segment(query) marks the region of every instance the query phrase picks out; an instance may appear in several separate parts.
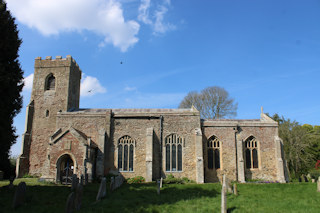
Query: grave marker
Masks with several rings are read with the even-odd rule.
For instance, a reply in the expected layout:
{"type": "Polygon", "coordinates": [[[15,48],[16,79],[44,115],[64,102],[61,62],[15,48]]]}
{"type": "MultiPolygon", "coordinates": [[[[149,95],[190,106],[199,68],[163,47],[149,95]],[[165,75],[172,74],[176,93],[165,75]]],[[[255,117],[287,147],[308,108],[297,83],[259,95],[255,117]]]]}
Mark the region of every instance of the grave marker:
{"type": "Polygon", "coordinates": [[[14,195],[12,207],[15,209],[19,206],[24,204],[25,203],[26,193],[26,183],[24,182],[20,182],[18,185],[14,195]]]}
{"type": "Polygon", "coordinates": [[[221,193],[221,213],[227,213],[227,199],[226,194],[227,188],[226,177],[227,176],[223,175],[223,183],[221,193]]]}
{"type": "Polygon", "coordinates": [[[98,201],[105,197],[106,195],[106,179],[104,176],[101,181],[98,193],[96,199],[96,201],[98,201]]]}
{"type": "Polygon", "coordinates": [[[75,202],[75,193],[73,192],[71,192],[68,197],[67,199],[65,212],[67,213],[71,213],[74,212],[75,208],[74,209],[75,205],[74,206],[75,202]]]}

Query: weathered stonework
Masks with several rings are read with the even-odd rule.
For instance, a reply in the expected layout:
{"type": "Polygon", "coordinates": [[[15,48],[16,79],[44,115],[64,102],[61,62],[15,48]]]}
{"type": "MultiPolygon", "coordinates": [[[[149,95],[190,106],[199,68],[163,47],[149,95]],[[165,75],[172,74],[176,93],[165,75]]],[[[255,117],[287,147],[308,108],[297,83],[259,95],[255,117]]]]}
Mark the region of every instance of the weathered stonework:
{"type": "Polygon", "coordinates": [[[177,177],[186,177],[199,183],[220,181],[224,174],[231,180],[237,180],[244,183],[246,179],[259,179],[286,182],[285,163],[282,153],[282,142],[278,135],[278,124],[262,113],[259,120],[201,120],[199,112],[193,107],[189,109],[79,109],[80,87],[81,70],[72,57],[63,58],[59,56],[54,59],[46,56],[46,59],[36,58],[33,88],[30,103],[27,108],[25,132],[23,136],[22,153],[18,160],[16,171],[19,177],[27,173],[40,175],[45,178],[49,178],[60,181],[67,165],[71,165],[72,173],[78,176],[84,175],[89,182],[94,178],[99,178],[109,173],[120,174],[125,178],[143,176],[149,182],[171,174],[177,177]],[[257,168],[246,168],[245,141],[252,136],[257,140],[257,168]],[[219,169],[209,168],[208,140],[213,137],[219,141],[219,169]],[[181,167],[166,171],[166,160],[169,156],[172,164],[181,165],[181,167]],[[166,152],[166,140],[171,137],[178,138],[176,142],[170,142],[170,152],[166,152]]]}

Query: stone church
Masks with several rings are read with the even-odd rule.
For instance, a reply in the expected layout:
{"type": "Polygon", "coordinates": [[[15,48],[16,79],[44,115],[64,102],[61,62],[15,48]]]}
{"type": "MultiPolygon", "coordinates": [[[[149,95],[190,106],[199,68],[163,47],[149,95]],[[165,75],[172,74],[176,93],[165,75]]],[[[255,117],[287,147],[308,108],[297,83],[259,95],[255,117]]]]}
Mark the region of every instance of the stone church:
{"type": "Polygon", "coordinates": [[[17,161],[16,174],[19,178],[25,174],[37,175],[47,179],[65,183],[70,181],[71,174],[84,175],[88,181],[112,173],[119,173],[126,178],[138,176],[143,176],[147,182],[172,174],[176,177],[186,177],[199,183],[220,181],[224,173],[229,179],[244,182],[249,179],[258,179],[271,181],[286,182],[287,178],[285,162],[283,155],[282,141],[278,136],[278,124],[262,112],[260,119],[246,120],[202,120],[198,111],[193,107],[189,109],[79,109],[81,71],[78,65],[70,55],[65,58],[58,56],[54,59],[48,56],[44,59],[36,58],[31,99],[26,111],[25,132],[22,137],[22,152],[17,161]]]}

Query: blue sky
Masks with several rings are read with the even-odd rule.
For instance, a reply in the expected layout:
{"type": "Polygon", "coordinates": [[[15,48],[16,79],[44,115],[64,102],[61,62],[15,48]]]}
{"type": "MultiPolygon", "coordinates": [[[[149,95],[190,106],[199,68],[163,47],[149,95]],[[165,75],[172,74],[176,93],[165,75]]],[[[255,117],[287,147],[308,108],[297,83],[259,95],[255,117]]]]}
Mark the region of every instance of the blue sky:
{"type": "MultiPolygon", "coordinates": [[[[44,1],[34,0],[7,0],[8,8],[16,19],[22,44],[20,48],[20,62],[25,74],[24,107],[16,118],[15,123],[19,135],[24,134],[25,108],[30,100],[34,59],[38,57],[71,55],[76,60],[83,72],[80,108],[177,108],[184,96],[191,91],[200,91],[209,86],[219,86],[225,88],[238,104],[238,114],[236,118],[243,119],[259,118],[260,106],[264,106],[264,111],[272,114],[277,113],[298,122],[319,125],[320,113],[320,1],[312,0],[303,1],[287,0],[223,0],[157,0],[48,0],[44,1]]],[[[21,137],[11,149],[13,155],[19,155],[21,148],[21,137]]]]}

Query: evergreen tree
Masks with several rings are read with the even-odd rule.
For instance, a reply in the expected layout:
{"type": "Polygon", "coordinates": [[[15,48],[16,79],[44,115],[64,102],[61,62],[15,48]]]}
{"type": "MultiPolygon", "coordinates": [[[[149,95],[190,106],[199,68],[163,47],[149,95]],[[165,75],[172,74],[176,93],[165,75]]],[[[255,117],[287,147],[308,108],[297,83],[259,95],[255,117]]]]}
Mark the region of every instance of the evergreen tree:
{"type": "Polygon", "coordinates": [[[22,97],[20,93],[23,87],[23,72],[21,69],[18,59],[18,52],[21,42],[18,36],[18,32],[15,20],[11,15],[10,11],[8,11],[4,0],[0,0],[0,99],[1,97],[0,106],[0,170],[4,171],[6,177],[12,174],[11,171],[9,157],[9,152],[11,145],[15,143],[17,137],[15,133],[15,128],[13,125],[13,119],[19,112],[22,106],[22,97]]]}

